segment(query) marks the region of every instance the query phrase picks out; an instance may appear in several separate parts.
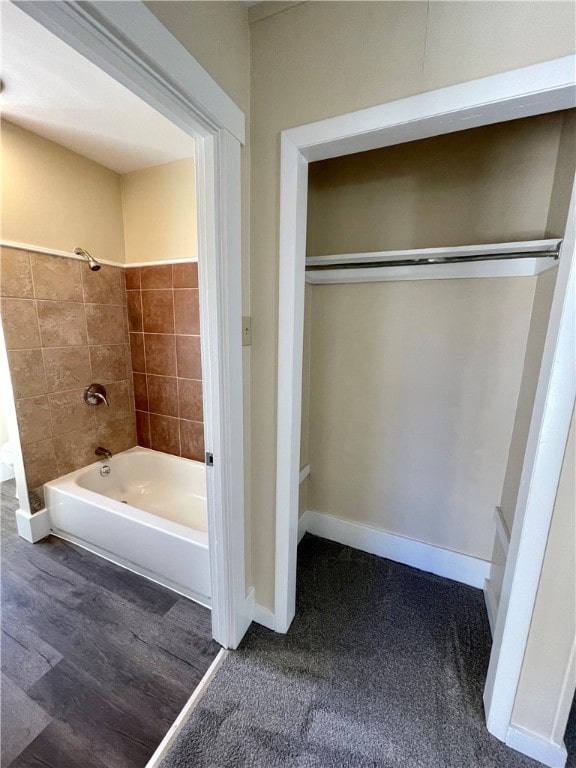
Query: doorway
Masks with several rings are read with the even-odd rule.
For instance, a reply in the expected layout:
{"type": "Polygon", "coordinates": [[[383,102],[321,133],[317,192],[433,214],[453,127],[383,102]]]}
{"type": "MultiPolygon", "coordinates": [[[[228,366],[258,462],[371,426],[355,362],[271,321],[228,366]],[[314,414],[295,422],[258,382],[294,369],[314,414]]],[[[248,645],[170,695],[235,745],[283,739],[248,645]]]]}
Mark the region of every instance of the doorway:
{"type": "Polygon", "coordinates": [[[227,649],[238,645],[251,620],[250,602],[246,600],[244,556],[243,421],[241,357],[240,147],[244,140],[244,118],[241,112],[183,48],[173,45],[169,34],[140,2],[106,6],[96,3],[79,6],[20,4],[21,10],[77,52],[81,54],[194,139],[196,147],[200,290],[200,312],[204,330],[206,355],[204,405],[206,450],[212,456],[207,476],[213,635],[227,649]]]}
{"type": "MultiPolygon", "coordinates": [[[[524,117],[571,108],[575,106],[573,77],[574,57],[567,58],[405,99],[356,113],[353,120],[348,116],[285,131],[282,135],[278,376],[275,630],[286,633],[294,614],[299,489],[305,257],[308,163],[471,128],[516,119],[520,107],[524,117]]],[[[562,368],[570,365],[572,336],[570,299],[574,280],[573,269],[574,234],[572,221],[565,235],[539,383],[529,441],[533,446],[525,462],[526,488],[539,468],[548,470],[547,481],[541,486],[539,526],[531,527],[527,517],[515,524],[513,556],[506,561],[507,587],[500,605],[485,701],[490,732],[505,741],[524,652],[546,540],[546,527],[550,522],[574,399],[574,382],[563,377],[562,368]],[[538,437],[548,417],[556,428],[554,445],[545,446],[537,457],[538,437]],[[549,401],[546,395],[555,380],[560,397],[549,401]],[[522,589],[516,576],[522,562],[526,565],[522,589]],[[506,670],[501,663],[503,648],[508,652],[506,670]],[[514,625],[516,629],[513,639],[505,631],[514,625]],[[557,353],[561,361],[559,367],[552,365],[557,353]],[[528,572],[532,574],[528,591],[525,577],[528,572]]],[[[527,509],[534,500],[527,494],[521,501],[527,509]]]]}

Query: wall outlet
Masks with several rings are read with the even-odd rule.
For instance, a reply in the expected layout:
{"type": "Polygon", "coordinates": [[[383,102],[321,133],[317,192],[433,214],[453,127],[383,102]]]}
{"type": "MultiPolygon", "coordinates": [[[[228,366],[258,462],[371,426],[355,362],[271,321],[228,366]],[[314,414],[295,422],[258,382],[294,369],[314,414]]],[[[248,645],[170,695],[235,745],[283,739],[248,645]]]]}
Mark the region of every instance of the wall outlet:
{"type": "Polygon", "coordinates": [[[242,321],[242,346],[250,346],[252,343],[252,337],[251,316],[243,316],[242,321]]]}

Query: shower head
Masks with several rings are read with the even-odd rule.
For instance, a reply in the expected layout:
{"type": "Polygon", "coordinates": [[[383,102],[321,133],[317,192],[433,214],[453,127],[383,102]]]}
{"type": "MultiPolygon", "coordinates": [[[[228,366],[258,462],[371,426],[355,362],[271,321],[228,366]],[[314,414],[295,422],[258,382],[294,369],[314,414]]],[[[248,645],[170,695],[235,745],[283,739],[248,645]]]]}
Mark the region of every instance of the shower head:
{"type": "Polygon", "coordinates": [[[89,267],[92,271],[97,271],[101,269],[101,266],[91,254],[84,249],[80,247],[74,247],[74,253],[81,256],[85,257],[88,261],[89,267]]]}

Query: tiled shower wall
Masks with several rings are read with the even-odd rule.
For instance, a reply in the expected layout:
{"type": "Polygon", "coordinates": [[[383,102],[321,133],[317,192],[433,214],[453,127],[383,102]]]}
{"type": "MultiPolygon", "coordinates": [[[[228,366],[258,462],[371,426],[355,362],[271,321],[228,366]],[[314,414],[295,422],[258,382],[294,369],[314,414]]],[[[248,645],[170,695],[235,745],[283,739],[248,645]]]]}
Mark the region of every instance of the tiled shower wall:
{"type": "Polygon", "coordinates": [[[183,457],[204,461],[204,436],[202,402],[202,377],[200,343],[198,272],[196,262],[146,267],[129,267],[125,270],[138,442],[139,445],[183,457]]]}
{"type": "Polygon", "coordinates": [[[28,487],[35,488],[50,480],[93,462],[95,448],[100,445],[117,453],[136,444],[123,269],[106,265],[94,273],[83,261],[2,247],[0,261],[0,287],[2,320],[16,405],[28,487]],[[84,388],[95,381],[106,386],[110,407],[86,405],[83,398],[84,388]]]}

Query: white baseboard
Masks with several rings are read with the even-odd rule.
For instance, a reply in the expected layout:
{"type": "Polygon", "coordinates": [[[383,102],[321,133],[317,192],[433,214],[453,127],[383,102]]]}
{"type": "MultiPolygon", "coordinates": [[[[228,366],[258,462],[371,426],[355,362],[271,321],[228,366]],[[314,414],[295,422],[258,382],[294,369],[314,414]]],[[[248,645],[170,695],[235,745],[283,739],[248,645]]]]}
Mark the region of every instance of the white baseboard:
{"type": "Polygon", "coordinates": [[[538,735],[519,726],[511,725],[508,730],[506,738],[506,744],[517,751],[542,763],[550,768],[564,768],[567,760],[567,752],[563,743],[552,742],[538,735]]]}
{"type": "Polygon", "coordinates": [[[306,511],[306,530],[312,534],[431,573],[482,589],[490,572],[490,562],[387,532],[364,525],[347,521],[317,511],[306,511]]]}
{"type": "Polygon", "coordinates": [[[484,596],[491,632],[493,637],[494,633],[496,622],[498,607],[497,601],[489,579],[486,579],[484,586],[484,596]]]}
{"type": "Polygon", "coordinates": [[[309,512],[305,511],[300,517],[298,523],[298,544],[300,543],[308,528],[308,518],[309,512]]]}
{"type": "Polygon", "coordinates": [[[16,512],[16,517],[17,531],[20,536],[31,543],[35,543],[48,536],[51,532],[49,515],[47,509],[43,509],[30,515],[19,508],[16,512]]]}
{"type": "Polygon", "coordinates": [[[255,602],[253,609],[253,621],[269,629],[274,631],[275,627],[274,625],[275,621],[274,613],[269,609],[256,603],[255,602]]]}

